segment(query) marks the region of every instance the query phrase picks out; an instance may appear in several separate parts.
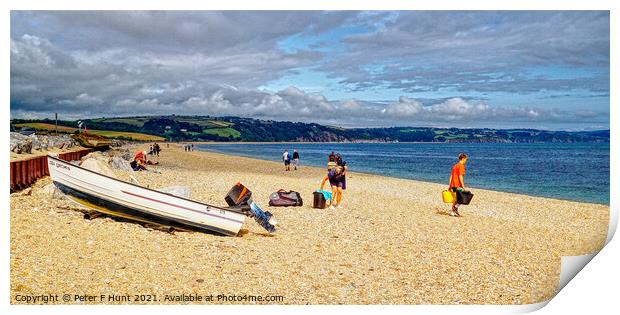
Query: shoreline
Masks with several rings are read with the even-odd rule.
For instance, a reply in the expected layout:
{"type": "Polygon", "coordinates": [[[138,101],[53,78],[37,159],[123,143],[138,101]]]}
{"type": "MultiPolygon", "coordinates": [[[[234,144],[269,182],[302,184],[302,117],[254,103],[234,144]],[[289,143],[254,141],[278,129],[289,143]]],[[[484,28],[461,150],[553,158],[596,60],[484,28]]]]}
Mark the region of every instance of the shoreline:
{"type": "MultiPolygon", "coordinates": [[[[522,196],[535,197],[549,199],[563,201],[580,203],[597,205],[610,206],[610,203],[600,203],[583,200],[569,199],[565,199],[556,197],[533,194],[522,192],[514,192],[498,190],[483,187],[473,186],[468,186],[467,189],[472,188],[476,190],[482,190],[515,195],[518,196],[522,196]]],[[[356,173],[389,178],[396,179],[409,180],[421,183],[434,184],[447,186],[442,183],[410,178],[395,176],[385,175],[362,171],[349,171],[349,173],[356,173]]],[[[219,151],[201,150],[199,149],[194,151],[214,153],[237,158],[239,157],[258,160],[261,161],[275,163],[281,166],[281,162],[265,159],[259,157],[239,155],[235,155],[231,153],[217,152],[219,151]]],[[[319,166],[307,164],[304,164],[303,167],[310,167],[322,170],[324,169],[319,166]]],[[[227,143],[230,144],[247,144],[240,142],[235,143],[227,143]]],[[[217,143],[221,145],[226,143],[217,143]]],[[[271,144],[279,144],[277,143],[268,143],[271,144]]]]}
{"type": "Polygon", "coordinates": [[[314,142],[306,141],[302,142],[296,141],[284,141],[280,142],[274,141],[267,141],[263,142],[259,141],[232,141],[228,142],[214,141],[167,141],[144,141],[147,142],[157,142],[175,144],[181,144],[185,143],[190,144],[212,144],[216,145],[223,144],[504,144],[508,145],[515,144],[546,144],[550,143],[559,144],[590,144],[594,143],[605,144],[610,144],[610,142],[589,141],[579,142],[542,142],[544,141],[536,142],[504,142],[500,141],[478,142],[473,141],[453,142],[412,142],[408,141],[390,142],[386,141],[384,142],[376,141],[363,142],[365,141],[357,142],[334,142],[330,141],[326,142],[314,142]]]}
{"type": "MultiPolygon", "coordinates": [[[[354,172],[348,174],[343,210],[312,209],[312,193],[326,172],[321,168],[306,166],[297,171],[284,172],[279,163],[206,151],[184,152],[181,145],[172,145],[158,158],[160,174],[140,172],[134,174],[143,185],[156,189],[172,185],[190,187],[192,199],[215,205],[224,205],[223,196],[237,180],[253,191],[253,198],[263,209],[271,212],[280,223],[275,234],[269,235],[249,218],[236,238],[193,232],[167,233],[107,217],[87,220],[78,211],[68,210],[66,201],[49,197],[49,178],[39,180],[33,187],[31,195],[11,194],[11,223],[10,294],[43,294],[53,292],[82,292],[86,294],[155,294],[159,296],[191,292],[205,295],[216,294],[282,295],[286,299],[278,304],[522,304],[541,302],[553,296],[559,283],[560,256],[590,253],[602,247],[607,234],[609,208],[599,205],[479,190],[471,205],[461,207],[462,218],[447,216],[439,194],[443,185],[354,172]],[[304,199],[304,207],[267,207],[268,195],[281,188],[299,191],[304,199]]],[[[127,147],[132,151],[149,146],[140,144],[127,147]]],[[[119,179],[127,180],[127,174],[119,173],[119,179]]]]}

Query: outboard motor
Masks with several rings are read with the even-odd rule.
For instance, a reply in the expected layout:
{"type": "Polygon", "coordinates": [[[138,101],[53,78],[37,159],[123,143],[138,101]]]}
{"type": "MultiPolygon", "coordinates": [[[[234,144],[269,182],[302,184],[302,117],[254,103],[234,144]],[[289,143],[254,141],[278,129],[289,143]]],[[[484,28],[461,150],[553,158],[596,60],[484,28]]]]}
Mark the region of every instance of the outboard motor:
{"type": "Polygon", "coordinates": [[[269,211],[263,211],[252,201],[251,197],[252,193],[249,189],[239,182],[237,182],[230,190],[225,197],[225,200],[231,209],[244,212],[249,216],[254,218],[257,223],[271,233],[275,232],[275,225],[278,223],[269,211]]]}
{"type": "Polygon", "coordinates": [[[264,228],[271,233],[275,232],[275,226],[278,222],[272,216],[272,214],[268,211],[262,211],[254,202],[250,200],[250,208],[251,216],[253,216],[256,222],[264,228]]]}

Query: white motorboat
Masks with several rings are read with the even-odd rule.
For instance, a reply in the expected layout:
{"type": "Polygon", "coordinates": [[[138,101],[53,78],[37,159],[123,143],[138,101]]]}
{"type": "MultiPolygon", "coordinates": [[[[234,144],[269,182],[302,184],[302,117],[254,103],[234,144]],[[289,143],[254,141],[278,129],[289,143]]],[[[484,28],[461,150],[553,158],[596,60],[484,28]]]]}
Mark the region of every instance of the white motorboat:
{"type": "Polygon", "coordinates": [[[274,226],[269,224],[272,215],[268,212],[263,212],[255,205],[246,211],[213,206],[181,197],[147,188],[113,178],[81,167],[48,155],[49,173],[55,185],[64,193],[68,195],[74,200],[103,213],[146,223],[153,223],[174,226],[184,229],[193,229],[206,230],[226,235],[237,235],[241,228],[247,216],[253,216],[260,224],[271,232],[275,231],[274,226]]]}

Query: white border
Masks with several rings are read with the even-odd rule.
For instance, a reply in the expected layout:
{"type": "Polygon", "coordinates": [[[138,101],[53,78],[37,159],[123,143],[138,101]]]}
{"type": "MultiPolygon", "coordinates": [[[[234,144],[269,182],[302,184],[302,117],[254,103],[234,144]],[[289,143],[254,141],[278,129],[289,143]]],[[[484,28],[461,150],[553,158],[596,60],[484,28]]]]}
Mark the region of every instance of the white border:
{"type": "MultiPolygon", "coordinates": [[[[179,0],[158,3],[143,0],[130,2],[117,0],[100,1],[95,7],[90,1],[45,1],[23,0],[25,1],[2,2],[2,18],[0,23],[5,45],[1,52],[3,69],[1,92],[6,105],[1,108],[5,118],[10,117],[8,101],[10,97],[9,79],[10,55],[10,10],[72,9],[163,9],[175,10],[222,9],[257,10],[274,9],[305,10],[388,10],[392,9],[445,10],[611,10],[611,94],[610,123],[612,137],[610,163],[611,174],[618,174],[619,170],[616,163],[620,160],[618,149],[618,111],[619,99],[617,94],[618,76],[617,48],[618,44],[618,14],[617,1],[589,0],[542,1],[538,0],[502,1],[477,0],[411,1],[384,0],[380,1],[332,1],[320,0],[301,2],[278,0],[245,1],[233,0],[204,4],[197,1],[179,0]]],[[[104,314],[119,311],[123,312],[165,314],[178,311],[199,314],[222,312],[228,313],[283,314],[293,311],[309,311],[313,313],[333,313],[345,311],[366,314],[381,312],[399,313],[412,312],[439,314],[483,314],[510,313],[517,311],[531,311],[541,307],[547,303],[522,306],[322,306],[300,307],[296,306],[278,307],[226,306],[164,306],[102,306],[80,307],[73,306],[35,307],[9,306],[9,205],[8,194],[1,197],[3,202],[2,239],[1,245],[3,255],[0,263],[3,268],[0,296],[3,300],[2,307],[15,314],[39,312],[65,314],[89,312],[104,314]]],[[[617,309],[618,267],[620,248],[617,241],[609,244],[584,269],[581,273],[542,310],[542,314],[563,314],[577,312],[587,312],[617,309]]],[[[608,236],[608,242],[616,230],[618,210],[618,180],[611,176],[611,218],[608,236]]],[[[8,147],[8,126],[4,125],[0,146],[8,147]]],[[[1,179],[5,193],[9,190],[8,172],[4,171],[1,179]]],[[[8,164],[8,154],[1,157],[4,165],[8,164]]]]}

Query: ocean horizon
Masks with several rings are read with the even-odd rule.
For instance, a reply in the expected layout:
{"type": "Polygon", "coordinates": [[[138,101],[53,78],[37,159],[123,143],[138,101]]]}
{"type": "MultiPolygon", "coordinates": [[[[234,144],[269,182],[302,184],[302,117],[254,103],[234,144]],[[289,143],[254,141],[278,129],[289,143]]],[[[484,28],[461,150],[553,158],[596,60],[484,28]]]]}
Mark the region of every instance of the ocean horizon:
{"type": "Polygon", "coordinates": [[[469,158],[466,168],[465,184],[467,188],[478,188],[543,197],[609,205],[609,143],[294,143],[239,143],[197,144],[196,149],[279,162],[285,149],[292,153],[295,149],[299,151],[302,166],[325,167],[329,153],[333,151],[341,154],[349,167],[350,171],[443,184],[447,185],[452,165],[457,162],[457,155],[462,152],[468,154],[469,158]]]}

